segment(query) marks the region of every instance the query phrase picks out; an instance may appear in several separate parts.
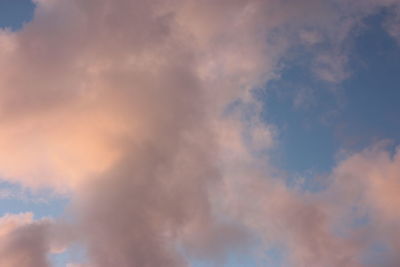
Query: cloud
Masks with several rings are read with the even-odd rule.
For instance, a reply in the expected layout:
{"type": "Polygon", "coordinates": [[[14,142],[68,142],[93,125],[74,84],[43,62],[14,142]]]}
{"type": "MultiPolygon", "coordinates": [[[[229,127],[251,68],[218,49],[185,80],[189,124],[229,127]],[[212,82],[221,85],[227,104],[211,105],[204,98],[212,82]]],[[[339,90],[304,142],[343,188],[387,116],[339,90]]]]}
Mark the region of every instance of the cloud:
{"type": "Polygon", "coordinates": [[[47,230],[49,222],[45,220],[34,222],[32,218],[33,215],[29,213],[13,215],[6,215],[0,218],[0,265],[6,267],[22,266],[31,267],[42,267],[49,266],[47,259],[47,253],[49,249],[47,241],[47,230]]]}
{"type": "Polygon", "coordinates": [[[385,143],[380,143],[359,153],[354,154],[339,164],[333,174],[335,178],[335,184],[332,189],[334,193],[340,196],[339,208],[351,215],[350,219],[363,218],[368,218],[360,228],[365,227],[369,231],[365,234],[366,246],[371,246],[377,243],[382,244],[388,249],[380,256],[382,259],[381,266],[395,266],[399,264],[400,260],[396,252],[399,248],[398,237],[398,228],[400,217],[396,208],[399,202],[400,184],[399,168],[400,158],[398,148],[394,153],[387,150],[385,143]]]}
{"type": "Polygon", "coordinates": [[[67,224],[60,220],[56,221],[48,218],[44,218],[39,220],[35,220],[32,213],[22,213],[18,214],[6,214],[0,217],[0,265],[6,267],[22,266],[27,267],[42,267],[51,266],[48,258],[49,254],[56,254],[64,252],[67,247],[76,239],[73,229],[67,224]]]}
{"type": "MultiPolygon", "coordinates": [[[[311,27],[316,36],[330,40],[335,36],[340,40],[331,52],[316,55],[318,72],[323,79],[333,82],[343,79],[346,58],[340,49],[354,23],[347,22],[334,26],[342,17],[325,1],[310,0],[294,1],[221,0],[217,1],[136,1],[120,0],[111,2],[106,0],[68,1],[38,0],[34,20],[18,32],[0,31],[0,92],[0,175],[6,179],[36,189],[46,187],[71,197],[71,221],[65,224],[54,223],[57,231],[48,236],[48,221],[33,221],[27,214],[10,218],[15,229],[7,232],[0,251],[4,251],[3,261],[10,266],[48,266],[46,255],[55,242],[61,240],[61,248],[72,241],[83,243],[88,251],[88,263],[94,267],[154,266],[177,267],[190,265],[184,253],[194,257],[220,260],[231,249],[243,249],[257,238],[284,244],[290,252],[292,266],[357,266],[360,247],[354,239],[336,235],[331,228],[333,220],[326,208],[332,204],[328,201],[319,202],[322,196],[310,196],[289,188],[277,176],[278,170],[269,164],[267,151],[274,145],[274,127],[261,121],[261,106],[251,90],[262,86],[277,73],[279,62],[289,47],[297,45],[297,34],[311,27]],[[28,255],[29,263],[20,262],[22,255],[28,255]]],[[[366,201],[370,205],[376,205],[383,215],[385,204],[366,201]]],[[[312,46],[315,42],[311,35],[303,37],[312,46]]],[[[394,193],[389,202],[396,199],[394,193]]]]}
{"type": "Polygon", "coordinates": [[[331,204],[323,194],[308,194],[286,186],[284,180],[277,173],[271,172],[271,167],[265,165],[263,170],[261,161],[257,164],[252,160],[250,164],[235,165],[232,173],[227,174],[224,186],[224,208],[234,218],[243,222],[246,227],[256,233],[261,243],[264,244],[263,249],[276,246],[280,247],[285,251],[286,259],[288,266],[359,266],[359,245],[350,238],[341,236],[333,231],[334,221],[338,213],[332,213],[331,204]]]}
{"type": "Polygon", "coordinates": [[[400,7],[397,5],[396,7],[392,8],[392,11],[389,17],[390,18],[387,18],[384,25],[388,33],[399,43],[400,43],[400,7]]]}

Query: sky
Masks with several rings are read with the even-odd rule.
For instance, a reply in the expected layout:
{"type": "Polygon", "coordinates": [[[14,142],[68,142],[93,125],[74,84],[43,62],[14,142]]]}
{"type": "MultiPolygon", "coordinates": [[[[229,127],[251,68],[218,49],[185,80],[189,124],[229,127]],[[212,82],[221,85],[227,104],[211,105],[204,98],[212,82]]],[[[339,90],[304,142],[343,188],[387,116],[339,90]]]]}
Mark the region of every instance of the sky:
{"type": "Polygon", "coordinates": [[[5,267],[293,267],[400,267],[400,118],[400,0],[203,0],[115,0],[0,0],[0,266],[5,267]]]}

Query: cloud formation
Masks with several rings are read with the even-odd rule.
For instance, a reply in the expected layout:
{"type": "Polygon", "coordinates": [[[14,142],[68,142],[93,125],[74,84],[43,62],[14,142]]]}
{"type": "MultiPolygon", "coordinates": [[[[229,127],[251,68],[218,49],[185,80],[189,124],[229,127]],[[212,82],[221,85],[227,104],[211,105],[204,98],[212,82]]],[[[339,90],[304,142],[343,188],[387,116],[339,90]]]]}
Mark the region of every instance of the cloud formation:
{"type": "Polygon", "coordinates": [[[352,219],[363,219],[363,223],[358,227],[365,230],[365,242],[364,246],[373,246],[379,244],[384,247],[384,255],[380,257],[380,260],[375,260],[377,266],[395,266],[400,263],[400,259],[397,254],[399,248],[398,237],[398,231],[400,223],[400,218],[396,208],[399,202],[400,184],[399,168],[400,158],[398,150],[391,152],[387,150],[384,143],[380,143],[372,147],[361,152],[351,156],[340,164],[333,173],[335,177],[335,183],[332,190],[334,193],[340,196],[341,202],[338,206],[350,213],[353,209],[352,219]]]}
{"type": "Polygon", "coordinates": [[[49,222],[45,220],[36,222],[33,221],[32,214],[26,213],[25,214],[11,215],[6,215],[0,218],[0,265],[7,267],[19,266],[34,267],[42,267],[49,266],[49,263],[47,259],[47,254],[50,249],[48,246],[49,243],[47,239],[46,241],[49,222]]]}
{"type": "MultiPolygon", "coordinates": [[[[343,212],[342,207],[358,201],[372,210],[378,221],[377,236],[388,236],[390,249],[395,250],[399,245],[387,229],[396,229],[398,215],[391,209],[397,201],[397,157],[391,158],[384,152],[356,155],[341,163],[333,175],[334,185],[322,194],[308,194],[286,186],[284,180],[276,177],[277,170],[268,163],[268,149],[274,145],[274,128],[260,120],[260,104],[252,95],[252,89],[263,86],[268,79],[277,75],[279,62],[292,45],[312,45],[323,41],[332,43],[331,49],[318,51],[315,63],[317,76],[332,83],[346,78],[346,43],[350,30],[366,15],[379,7],[394,5],[399,1],[374,2],[360,5],[345,1],[220,0],[216,1],[172,0],[168,1],[100,0],[38,0],[34,20],[18,32],[0,31],[0,175],[6,179],[35,189],[46,187],[72,198],[71,215],[74,219],[71,226],[60,225],[55,232],[72,231],[74,241],[84,244],[91,267],[159,266],[176,267],[191,265],[187,257],[218,260],[228,251],[245,247],[259,237],[263,242],[283,245],[290,253],[289,265],[298,266],[362,266],[361,254],[366,245],[351,234],[343,237],[332,229],[343,212]],[[365,188],[358,199],[340,186],[352,182],[365,188]],[[343,203],[336,204],[329,199],[332,194],[343,199],[343,203]],[[368,180],[361,179],[360,169],[367,173],[368,180]]],[[[34,222],[29,215],[15,215],[2,218],[0,252],[0,263],[7,267],[22,266],[48,266],[47,255],[56,236],[48,234],[49,221],[34,222]]]]}

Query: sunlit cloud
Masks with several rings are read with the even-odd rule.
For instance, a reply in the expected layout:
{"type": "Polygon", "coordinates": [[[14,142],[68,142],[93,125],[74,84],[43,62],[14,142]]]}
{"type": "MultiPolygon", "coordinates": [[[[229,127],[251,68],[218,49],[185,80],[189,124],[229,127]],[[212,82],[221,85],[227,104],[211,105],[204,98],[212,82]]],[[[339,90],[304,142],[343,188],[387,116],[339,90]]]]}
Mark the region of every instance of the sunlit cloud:
{"type": "MultiPolygon", "coordinates": [[[[362,259],[374,242],[383,242],[389,250],[383,266],[396,266],[400,261],[395,252],[400,246],[396,235],[400,217],[395,208],[399,202],[399,155],[379,146],[354,154],[341,161],[326,178],[329,182],[323,191],[309,192],[288,185],[286,172],[273,164],[271,157],[279,143],[279,129],[263,117],[263,102],[254,92],[280,74],[282,62],[295,47],[314,49],[310,61],[310,70],[317,80],[336,85],[353,75],[349,69],[349,44],[364,18],[380,8],[398,6],[398,1],[365,1],[359,4],[343,0],[330,1],[226,0],[211,1],[173,0],[169,1],[103,0],[37,0],[34,19],[18,31],[0,29],[0,174],[2,179],[36,191],[44,189],[69,198],[71,202],[62,218],[35,220],[32,213],[6,215],[0,218],[0,266],[49,267],[48,254],[64,252],[73,243],[85,247],[85,263],[66,265],[70,267],[150,266],[177,267],[191,265],[191,258],[222,263],[229,253],[238,253],[251,247],[263,252],[276,245],[285,249],[288,265],[301,267],[368,266],[362,259]],[[350,209],[354,205],[371,217],[362,230],[345,224],[358,216],[350,209]]],[[[397,38],[399,25],[396,12],[385,25],[388,33],[397,38]]],[[[295,106],[308,104],[313,90],[296,97],[295,106]]],[[[0,198],[11,198],[15,192],[2,190],[0,198]]]]}

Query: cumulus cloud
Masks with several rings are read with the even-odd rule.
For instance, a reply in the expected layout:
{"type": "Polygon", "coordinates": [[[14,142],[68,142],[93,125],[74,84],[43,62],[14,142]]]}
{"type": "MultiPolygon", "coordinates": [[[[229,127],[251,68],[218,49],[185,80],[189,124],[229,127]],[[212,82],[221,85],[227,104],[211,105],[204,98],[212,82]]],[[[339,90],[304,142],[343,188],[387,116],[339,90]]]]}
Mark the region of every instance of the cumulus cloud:
{"type": "Polygon", "coordinates": [[[46,218],[35,220],[32,213],[21,213],[19,214],[6,214],[0,217],[0,265],[6,267],[13,267],[17,266],[28,267],[42,267],[51,266],[48,258],[49,254],[56,254],[61,253],[69,246],[70,242],[75,239],[73,230],[67,225],[60,221],[56,222],[52,219],[46,218]]]}
{"type": "MultiPolygon", "coordinates": [[[[173,0],[169,1],[38,0],[34,20],[18,32],[0,31],[0,175],[6,179],[33,188],[47,187],[72,198],[70,226],[56,224],[56,234],[47,235],[49,221],[33,221],[27,214],[6,218],[4,226],[11,223],[0,246],[0,252],[5,266],[49,266],[46,256],[55,241],[59,240],[64,245],[72,241],[83,243],[87,250],[88,264],[95,267],[154,266],[177,267],[190,265],[187,256],[220,260],[227,251],[242,248],[260,236],[264,243],[276,242],[288,247],[292,266],[359,266],[359,246],[356,239],[337,236],[332,229],[332,214],[327,209],[331,204],[321,196],[309,196],[289,188],[275,174],[280,172],[270,165],[266,153],[274,144],[274,128],[260,120],[261,107],[250,90],[263,86],[267,80],[276,74],[279,61],[301,32],[304,41],[309,45],[339,37],[333,52],[340,51],[337,58],[328,53],[317,56],[318,73],[323,79],[334,82],[345,78],[341,66],[346,64],[346,58],[337,47],[346,39],[353,23],[347,22],[333,27],[341,18],[336,7],[350,4],[341,0],[334,5],[319,0],[287,1],[225,0],[211,1],[173,0]]],[[[372,12],[374,5],[348,8],[355,14],[372,12]]],[[[389,219],[389,212],[384,210],[385,203],[365,202],[373,206],[389,219]]],[[[374,196],[389,186],[379,186],[374,196]]],[[[387,202],[397,201],[394,192],[387,202]]]]}
{"type": "Polygon", "coordinates": [[[47,259],[47,253],[49,250],[47,239],[47,231],[49,222],[45,220],[34,222],[30,213],[24,213],[26,214],[10,215],[6,215],[0,218],[0,265],[6,267],[22,266],[31,267],[42,267],[49,266],[49,263],[47,259]]]}
{"type": "Polygon", "coordinates": [[[340,201],[338,206],[342,213],[350,215],[350,219],[364,218],[364,222],[358,227],[367,229],[367,233],[365,233],[365,246],[371,246],[379,244],[386,248],[380,261],[377,261],[377,266],[395,266],[399,264],[400,260],[396,252],[399,248],[398,237],[398,229],[400,224],[398,211],[395,207],[397,206],[399,201],[400,187],[399,167],[400,159],[398,149],[394,152],[391,152],[386,149],[385,143],[380,143],[359,153],[354,154],[339,164],[333,174],[335,178],[335,182],[332,188],[333,193],[340,196],[340,201]]]}

